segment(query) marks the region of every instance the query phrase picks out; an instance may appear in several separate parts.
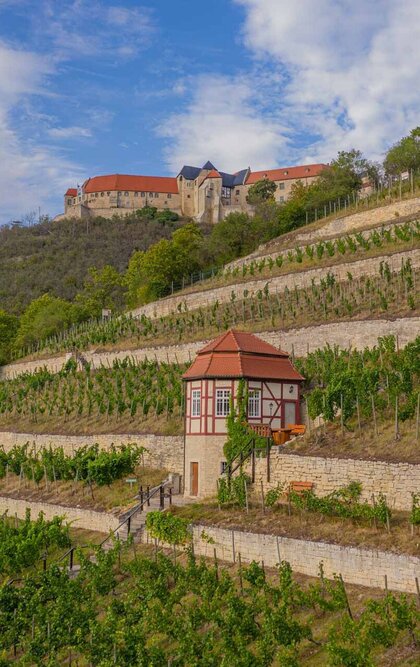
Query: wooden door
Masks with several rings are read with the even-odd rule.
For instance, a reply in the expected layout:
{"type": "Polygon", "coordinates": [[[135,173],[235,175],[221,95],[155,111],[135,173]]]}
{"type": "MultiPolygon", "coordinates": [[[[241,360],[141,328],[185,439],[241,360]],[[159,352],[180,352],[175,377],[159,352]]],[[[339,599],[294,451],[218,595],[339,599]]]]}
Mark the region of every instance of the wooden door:
{"type": "Polygon", "coordinates": [[[191,462],[190,467],[191,465],[191,472],[190,491],[190,495],[195,496],[199,495],[198,494],[198,469],[199,465],[198,462],[191,462]]]}
{"type": "Polygon", "coordinates": [[[284,405],[284,427],[285,427],[289,424],[295,424],[296,422],[296,403],[294,402],[285,402],[284,405]]]}

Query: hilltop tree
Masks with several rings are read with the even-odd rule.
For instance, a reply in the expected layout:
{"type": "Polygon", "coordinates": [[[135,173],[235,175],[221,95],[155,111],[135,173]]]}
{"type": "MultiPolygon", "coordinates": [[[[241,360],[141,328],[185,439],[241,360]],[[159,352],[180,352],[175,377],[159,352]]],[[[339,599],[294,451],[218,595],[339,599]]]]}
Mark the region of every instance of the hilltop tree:
{"type": "Polygon", "coordinates": [[[179,282],[185,276],[195,271],[200,267],[199,254],[202,242],[202,230],[194,223],[190,223],[175,231],[170,241],[164,239],[153,245],[145,252],[135,252],[131,257],[125,278],[128,291],[128,303],[131,307],[147,302],[165,295],[170,288],[173,282],[179,282]]]}
{"type": "Polygon", "coordinates": [[[66,329],[76,322],[82,320],[82,314],[79,308],[73,304],[60,298],[45,293],[44,295],[31,302],[24,312],[20,319],[19,325],[14,343],[14,348],[18,350],[55,334],[62,330],[66,329]]]}
{"type": "Polygon", "coordinates": [[[88,271],[88,276],[84,283],[83,290],[76,297],[76,303],[81,307],[88,317],[100,317],[103,308],[111,309],[113,311],[121,311],[125,305],[125,283],[124,278],[112,265],[107,265],[101,269],[91,267],[88,271]]]}
{"type": "Polygon", "coordinates": [[[259,180],[255,183],[249,187],[247,197],[246,199],[248,204],[252,204],[256,205],[269,200],[274,200],[274,194],[277,188],[277,184],[267,178],[264,178],[259,180]]]}
{"type": "Polygon", "coordinates": [[[404,137],[398,142],[391,147],[386,156],[384,162],[384,169],[388,175],[397,175],[405,171],[412,170],[416,170],[420,169],[420,125],[412,130],[408,136],[404,137]]]}

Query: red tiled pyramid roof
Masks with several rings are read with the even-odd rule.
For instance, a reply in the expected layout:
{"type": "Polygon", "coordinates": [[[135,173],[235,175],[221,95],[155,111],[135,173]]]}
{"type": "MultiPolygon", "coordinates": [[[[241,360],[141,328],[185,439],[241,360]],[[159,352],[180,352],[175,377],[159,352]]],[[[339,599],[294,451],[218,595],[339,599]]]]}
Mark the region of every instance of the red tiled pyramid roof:
{"type": "Polygon", "coordinates": [[[290,361],[288,354],[263,341],[253,334],[230,330],[221,335],[198,352],[196,359],[184,375],[184,379],[188,379],[209,377],[216,378],[237,377],[267,379],[279,379],[300,381],[304,378],[297,372],[290,361]]]}
{"type": "Polygon", "coordinates": [[[176,194],[178,193],[177,179],[170,177],[146,176],[142,176],[118,174],[111,174],[113,175],[98,176],[90,178],[83,184],[83,191],[86,193],[92,193],[106,191],[135,191],[156,192],[176,194]]]}
{"type": "Polygon", "coordinates": [[[305,165],[268,170],[251,172],[246,181],[246,185],[251,185],[264,178],[274,181],[280,181],[292,179],[301,179],[318,176],[328,165],[320,163],[322,164],[315,164],[305,165]]]}
{"type": "Polygon", "coordinates": [[[66,191],[65,196],[70,196],[74,197],[77,196],[77,189],[75,188],[70,188],[66,191]]]}

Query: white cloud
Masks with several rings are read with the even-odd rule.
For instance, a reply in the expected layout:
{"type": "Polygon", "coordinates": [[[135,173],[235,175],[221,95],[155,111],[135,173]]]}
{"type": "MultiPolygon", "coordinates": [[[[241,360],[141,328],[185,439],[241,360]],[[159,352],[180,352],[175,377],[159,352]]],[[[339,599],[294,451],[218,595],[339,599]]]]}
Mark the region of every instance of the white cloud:
{"type": "Polygon", "coordinates": [[[165,156],[168,164],[174,172],[184,162],[200,163],[209,158],[222,169],[236,169],[250,164],[253,169],[304,162],[330,161],[340,149],[360,148],[371,159],[380,159],[387,147],[419,123],[420,94],[419,77],[420,47],[420,3],[416,0],[372,0],[368,3],[364,0],[299,0],[293,3],[288,0],[232,0],[244,9],[243,42],[255,58],[248,73],[194,78],[181,82],[193,95],[185,109],[171,116],[157,129],[168,141],[165,156]]]}
{"type": "Polygon", "coordinates": [[[157,130],[159,135],[169,139],[165,154],[166,161],[170,169],[175,172],[184,164],[201,165],[209,159],[221,170],[235,171],[251,165],[256,169],[275,165],[279,153],[286,145],[288,141],[284,134],[284,129],[279,119],[275,117],[261,117],[255,104],[255,96],[251,80],[245,77],[202,76],[193,81],[194,91],[192,99],[187,109],[181,113],[172,114],[167,121],[161,124],[157,130]]]}
{"type": "Polygon", "coordinates": [[[90,129],[78,126],[70,126],[68,127],[64,127],[52,128],[48,130],[48,135],[53,138],[62,139],[73,139],[83,137],[91,137],[92,133],[90,129]]]}
{"type": "Polygon", "coordinates": [[[279,0],[234,0],[246,9],[246,18],[243,32],[246,45],[260,58],[268,58],[275,67],[285,68],[290,78],[283,100],[287,106],[287,116],[309,132],[319,136],[319,140],[302,153],[303,157],[328,159],[339,149],[355,146],[375,158],[379,158],[387,146],[418,124],[418,112],[420,105],[419,69],[420,47],[420,3],[416,0],[406,0],[402,3],[389,0],[371,0],[370,4],[362,0],[319,0],[316,4],[311,0],[299,0],[298,4],[279,0]]]}
{"type": "Polygon", "coordinates": [[[0,50],[0,223],[20,216],[30,210],[47,205],[51,197],[55,197],[57,192],[64,192],[68,182],[72,182],[81,177],[81,171],[78,166],[65,159],[58,153],[44,146],[36,145],[30,140],[25,140],[18,136],[11,119],[12,111],[17,104],[23,104],[31,94],[41,94],[43,81],[52,71],[52,66],[48,60],[32,52],[14,49],[1,42],[0,50]]]}

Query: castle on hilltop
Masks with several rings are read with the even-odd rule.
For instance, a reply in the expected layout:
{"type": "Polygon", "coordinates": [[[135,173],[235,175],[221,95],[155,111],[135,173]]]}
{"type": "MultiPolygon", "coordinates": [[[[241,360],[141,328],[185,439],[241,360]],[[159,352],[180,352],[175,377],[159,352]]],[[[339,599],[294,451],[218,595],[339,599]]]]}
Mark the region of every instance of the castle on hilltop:
{"type": "Polygon", "coordinates": [[[249,167],[233,174],[218,171],[209,160],[203,167],[184,166],[176,177],[139,176],[117,174],[93,177],[86,180],[81,187],[68,189],[64,197],[64,214],[57,217],[76,217],[80,218],[96,216],[111,217],[116,214],[124,215],[146,206],[153,206],[160,210],[172,210],[183,216],[193,218],[198,222],[217,223],[231,212],[248,212],[251,208],[247,201],[248,188],[264,177],[276,183],[275,200],[280,203],[286,201],[290,195],[292,185],[298,181],[308,184],[314,181],[326,166],[325,164],[314,164],[252,172],[249,167]]]}

